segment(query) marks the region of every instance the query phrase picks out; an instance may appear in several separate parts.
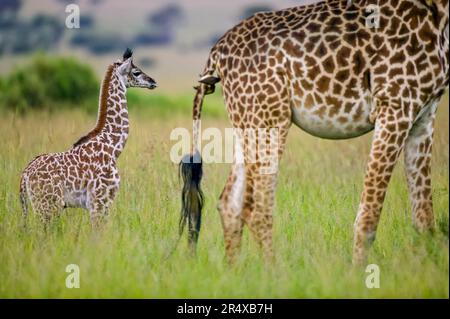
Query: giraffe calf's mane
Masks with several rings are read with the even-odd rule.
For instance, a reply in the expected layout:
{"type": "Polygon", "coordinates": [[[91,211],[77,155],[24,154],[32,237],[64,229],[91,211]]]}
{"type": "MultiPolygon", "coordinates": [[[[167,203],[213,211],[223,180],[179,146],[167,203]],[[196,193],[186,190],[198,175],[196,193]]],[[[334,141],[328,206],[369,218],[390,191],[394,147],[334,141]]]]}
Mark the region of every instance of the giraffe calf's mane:
{"type": "Polygon", "coordinates": [[[108,66],[108,67],[102,82],[100,93],[99,104],[98,117],[96,126],[87,134],[81,137],[78,141],[73,144],[73,147],[76,147],[85,143],[95,136],[99,134],[105,125],[106,121],[107,109],[107,103],[109,96],[109,88],[113,73],[115,69],[117,64],[112,64],[108,66]]]}

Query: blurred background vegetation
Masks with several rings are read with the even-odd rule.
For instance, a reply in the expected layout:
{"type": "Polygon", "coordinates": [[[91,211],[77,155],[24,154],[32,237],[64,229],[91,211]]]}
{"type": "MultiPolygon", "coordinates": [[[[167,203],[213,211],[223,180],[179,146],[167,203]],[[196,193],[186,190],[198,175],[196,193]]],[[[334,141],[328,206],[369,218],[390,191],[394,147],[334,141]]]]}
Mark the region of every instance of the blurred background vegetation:
{"type": "MultiPolygon", "coordinates": [[[[20,115],[32,110],[39,110],[52,112],[64,109],[74,108],[83,110],[91,114],[96,114],[98,110],[98,98],[101,82],[89,64],[83,63],[71,57],[52,57],[41,54],[37,54],[26,64],[17,68],[9,74],[0,78],[0,113],[10,111],[16,112],[20,115]]],[[[190,115],[189,111],[191,104],[192,94],[187,93],[171,95],[153,92],[149,94],[147,90],[129,90],[127,100],[130,109],[141,108],[139,109],[151,108],[153,114],[164,119],[173,113],[183,113],[190,115]]],[[[206,111],[205,115],[215,117],[220,116],[226,117],[224,108],[221,107],[222,101],[220,94],[216,94],[209,98],[209,103],[217,105],[206,111]]]]}
{"type": "MultiPolygon", "coordinates": [[[[210,48],[224,32],[244,18],[256,12],[283,8],[315,0],[283,0],[276,3],[268,0],[231,0],[226,3],[198,0],[107,1],[103,0],[0,0],[0,112],[12,110],[20,114],[32,109],[53,111],[63,108],[77,107],[92,113],[96,112],[99,87],[107,65],[119,59],[126,46],[135,50],[135,63],[157,80],[159,86],[157,91],[129,90],[129,104],[130,108],[150,106],[157,109],[161,115],[179,110],[185,113],[190,107],[194,84],[205,63],[210,48]],[[80,29],[68,29],[65,23],[68,14],[65,7],[70,4],[77,4],[80,9],[80,29]]],[[[210,100],[221,103],[219,94],[210,100]]]]}
{"type": "Polygon", "coordinates": [[[34,109],[43,108],[54,109],[55,106],[67,105],[71,106],[76,105],[83,105],[86,101],[91,102],[95,101],[98,94],[99,83],[97,77],[90,66],[79,62],[72,58],[51,58],[40,55],[36,55],[31,62],[19,67],[9,74],[1,79],[0,104],[5,109],[17,110],[24,113],[27,109],[34,109]]]}
{"type": "MultiPolygon", "coordinates": [[[[192,88],[204,66],[211,46],[230,28],[243,19],[257,12],[279,9],[318,1],[314,0],[229,0],[225,2],[202,0],[154,0],[150,1],[132,0],[123,1],[117,0],[0,0],[0,112],[11,110],[22,114],[31,109],[56,111],[61,108],[77,107],[92,113],[96,113],[99,87],[107,66],[121,57],[125,47],[134,48],[135,63],[158,82],[158,89],[151,92],[143,90],[129,90],[129,108],[147,107],[161,115],[166,115],[178,111],[190,114],[191,101],[193,94],[192,88]],[[80,29],[70,29],[66,27],[66,6],[73,3],[80,6],[80,29]]],[[[208,103],[217,103],[211,114],[224,114],[220,94],[208,97],[208,103]]]]}
{"type": "MultiPolygon", "coordinates": [[[[52,50],[56,48],[66,39],[69,46],[75,48],[82,48],[95,55],[99,55],[120,50],[128,46],[136,47],[149,46],[158,47],[176,45],[178,41],[177,37],[179,29],[188,26],[191,19],[196,19],[195,15],[189,14],[190,6],[194,1],[190,0],[168,1],[157,0],[151,1],[141,1],[127,5],[131,18],[138,14],[132,10],[138,8],[140,14],[145,13],[139,22],[140,26],[137,30],[133,25],[130,30],[121,30],[108,22],[102,21],[101,15],[105,13],[111,14],[116,19],[123,19],[123,11],[114,9],[116,1],[92,0],[46,0],[33,3],[29,0],[1,0],[0,5],[0,26],[2,33],[2,38],[0,42],[0,54],[10,53],[15,54],[29,53],[38,50],[52,50]],[[81,12],[80,19],[80,29],[75,32],[65,32],[71,31],[64,28],[65,15],[64,6],[72,3],[80,5],[81,12]],[[27,9],[34,12],[30,15],[24,14],[27,9]],[[131,31],[132,35],[123,36],[131,31]],[[53,5],[50,9],[46,4],[53,5]]],[[[262,0],[262,3],[247,0],[241,2],[234,18],[222,13],[222,20],[229,20],[235,23],[251,15],[255,12],[273,10],[281,5],[269,5],[270,1],[262,0]]],[[[206,20],[203,28],[210,31],[198,36],[205,38],[201,41],[193,42],[189,46],[195,46],[201,42],[207,46],[212,45],[225,30],[216,31],[206,20]]],[[[309,1],[290,1],[292,5],[309,1]]],[[[224,23],[220,20],[216,22],[219,28],[224,23]]],[[[195,2],[206,3],[201,0],[195,2]]],[[[215,4],[214,7],[222,7],[215,4]]]]}

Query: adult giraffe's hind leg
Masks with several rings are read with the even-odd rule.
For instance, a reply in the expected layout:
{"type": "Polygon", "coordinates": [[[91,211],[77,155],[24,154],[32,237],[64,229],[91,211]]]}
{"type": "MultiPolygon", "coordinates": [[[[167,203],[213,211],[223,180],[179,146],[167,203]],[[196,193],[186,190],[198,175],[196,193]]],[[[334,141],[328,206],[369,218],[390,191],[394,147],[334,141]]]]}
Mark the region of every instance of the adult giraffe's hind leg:
{"type": "MultiPolygon", "coordinates": [[[[246,185],[245,167],[243,163],[238,163],[235,161],[229,174],[227,182],[221,195],[219,201],[218,209],[220,214],[224,235],[226,254],[229,263],[233,264],[235,261],[241,245],[243,225],[242,215],[244,196],[246,185]]],[[[236,152],[240,151],[240,147],[236,147],[236,152]]]]}
{"type": "Polygon", "coordinates": [[[379,113],[376,121],[372,144],[364,182],[364,187],[354,227],[354,236],[353,263],[360,265],[366,262],[368,250],[375,238],[377,228],[388,184],[395,165],[400,154],[404,146],[406,138],[412,124],[411,116],[408,112],[408,108],[394,108],[389,105],[383,105],[383,111],[379,113]]]}
{"type": "Polygon", "coordinates": [[[405,169],[412,207],[412,214],[413,224],[418,231],[432,230],[435,226],[435,219],[433,213],[431,185],[431,159],[434,125],[436,109],[436,104],[432,104],[422,116],[414,125],[406,141],[404,154],[405,156],[405,169]]]}
{"type": "Polygon", "coordinates": [[[279,126],[263,130],[269,135],[270,130],[277,135],[272,135],[272,140],[270,141],[258,138],[258,154],[260,151],[261,143],[266,143],[267,151],[256,163],[248,163],[246,167],[248,184],[252,185],[248,189],[244,208],[243,217],[252,234],[262,251],[266,262],[270,262],[274,260],[273,244],[273,212],[275,204],[275,196],[278,173],[279,173],[279,163],[285,147],[288,131],[291,123],[279,121],[279,126]]]}
{"type": "Polygon", "coordinates": [[[249,228],[251,233],[262,251],[265,260],[269,262],[274,259],[272,235],[273,235],[273,211],[275,200],[275,196],[277,173],[267,174],[262,174],[258,172],[259,168],[258,165],[249,165],[249,170],[253,170],[250,174],[253,186],[252,199],[252,205],[244,213],[244,219],[249,228]]]}
{"type": "Polygon", "coordinates": [[[250,231],[263,253],[266,261],[272,261],[274,257],[272,243],[273,213],[276,184],[278,172],[278,161],[284,148],[287,132],[287,130],[277,130],[279,134],[275,145],[270,145],[270,147],[276,147],[272,151],[277,158],[275,159],[268,158],[259,162],[251,162],[248,152],[244,155],[240,146],[236,147],[237,158],[232,168],[226,185],[220,197],[219,210],[221,216],[224,233],[227,258],[230,263],[234,263],[241,246],[242,233],[244,222],[248,226],[250,231]],[[245,157],[245,163],[242,161],[245,157]]]}

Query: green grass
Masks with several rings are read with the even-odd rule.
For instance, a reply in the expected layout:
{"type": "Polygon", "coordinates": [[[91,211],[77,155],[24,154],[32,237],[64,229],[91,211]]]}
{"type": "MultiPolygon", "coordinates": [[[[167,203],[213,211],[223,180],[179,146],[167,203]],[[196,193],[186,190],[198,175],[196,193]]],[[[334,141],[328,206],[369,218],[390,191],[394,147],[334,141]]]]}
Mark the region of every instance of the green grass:
{"type": "MultiPolygon", "coordinates": [[[[191,107],[195,91],[193,90],[188,94],[178,95],[173,97],[158,93],[153,93],[149,94],[148,91],[138,90],[130,90],[128,93],[128,103],[130,110],[140,110],[137,112],[149,112],[154,118],[155,116],[160,120],[166,120],[172,118],[176,114],[180,116],[189,116],[192,112],[191,107]]],[[[222,98],[220,94],[215,94],[207,97],[207,106],[202,112],[202,116],[226,119],[227,117],[225,109],[223,106],[222,98]]]]}
{"type": "MultiPolygon", "coordinates": [[[[370,136],[344,141],[328,141],[311,137],[295,127],[291,129],[286,153],[282,160],[275,213],[274,240],[277,261],[270,267],[264,266],[255,243],[245,230],[240,262],[231,270],[224,259],[223,237],[219,216],[215,208],[229,169],[227,164],[205,164],[204,188],[206,203],[197,259],[188,258],[185,237],[171,259],[164,259],[176,240],[180,203],[180,182],[177,175],[177,166],[169,160],[170,141],[168,136],[172,128],[182,126],[190,128],[190,100],[187,96],[180,99],[131,97],[148,101],[147,108],[131,108],[131,126],[130,139],[118,163],[122,180],[119,195],[112,208],[109,223],[102,233],[91,233],[88,212],[70,208],[45,234],[36,218],[31,218],[28,233],[20,230],[21,214],[17,191],[21,171],[34,156],[41,153],[65,150],[94,124],[96,118],[79,111],[64,111],[52,113],[32,113],[24,118],[5,112],[0,120],[0,281],[0,298],[88,298],[92,297],[143,298],[227,297],[246,298],[395,298],[449,298],[449,161],[448,102],[440,108],[433,157],[433,191],[435,212],[439,227],[434,235],[420,235],[413,230],[402,162],[397,167],[389,188],[376,240],[368,262],[379,264],[381,272],[381,288],[368,290],[365,285],[366,272],[351,267],[352,227],[361,191],[365,163],[369,148],[370,136]],[[81,289],[65,288],[65,267],[72,263],[79,264],[81,272],[81,289]]],[[[217,93],[206,101],[203,128],[214,126],[223,128],[229,125],[217,93]]]]}

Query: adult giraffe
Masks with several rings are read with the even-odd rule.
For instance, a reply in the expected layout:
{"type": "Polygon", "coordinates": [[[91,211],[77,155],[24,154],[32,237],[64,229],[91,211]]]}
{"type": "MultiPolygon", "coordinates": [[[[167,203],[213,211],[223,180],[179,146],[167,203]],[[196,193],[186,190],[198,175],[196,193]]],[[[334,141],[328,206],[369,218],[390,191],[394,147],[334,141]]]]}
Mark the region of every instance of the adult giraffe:
{"type": "MultiPolygon", "coordinates": [[[[215,83],[221,80],[227,109],[234,129],[277,128],[279,132],[278,156],[282,155],[288,131],[292,123],[315,136],[332,139],[342,139],[360,136],[374,129],[373,141],[365,175],[364,187],[354,228],[353,263],[360,264],[366,260],[368,248],[374,239],[388,183],[395,164],[403,149],[405,156],[406,172],[413,212],[413,223],[418,230],[432,229],[435,223],[432,209],[430,163],[433,128],[437,105],[448,84],[448,41],[449,23],[448,0],[371,0],[355,1],[332,0],[273,12],[257,13],[228,31],[213,47],[201,77],[193,105],[194,133],[194,151],[198,149],[198,124],[204,95],[213,92],[215,83]],[[369,6],[374,4],[379,12],[378,29],[365,24],[372,13],[369,6]]],[[[272,258],[272,214],[277,174],[261,174],[258,170],[260,163],[241,162],[236,159],[246,158],[248,149],[239,144],[235,149],[235,160],[220,200],[219,208],[224,232],[227,257],[232,263],[240,246],[243,224],[247,225],[267,257],[272,258]]],[[[194,154],[183,158],[181,169],[185,182],[183,193],[182,221],[188,219],[191,246],[195,247],[200,226],[201,207],[203,202],[200,189],[201,161],[192,161],[194,154]]]]}
{"type": "Polygon", "coordinates": [[[82,137],[66,152],[45,154],[37,157],[24,169],[20,184],[20,197],[25,218],[28,212],[28,202],[46,225],[52,217],[59,215],[65,207],[81,207],[89,210],[92,225],[97,227],[107,214],[110,205],[114,199],[119,187],[120,179],[116,163],[125,146],[128,137],[129,125],[126,93],[127,87],[138,87],[152,89],[156,88],[156,82],[133,64],[132,57],[132,51],[128,48],[123,55],[123,59],[109,66],[104,77],[100,91],[98,117],[96,126],[86,135],[82,137]]]}

